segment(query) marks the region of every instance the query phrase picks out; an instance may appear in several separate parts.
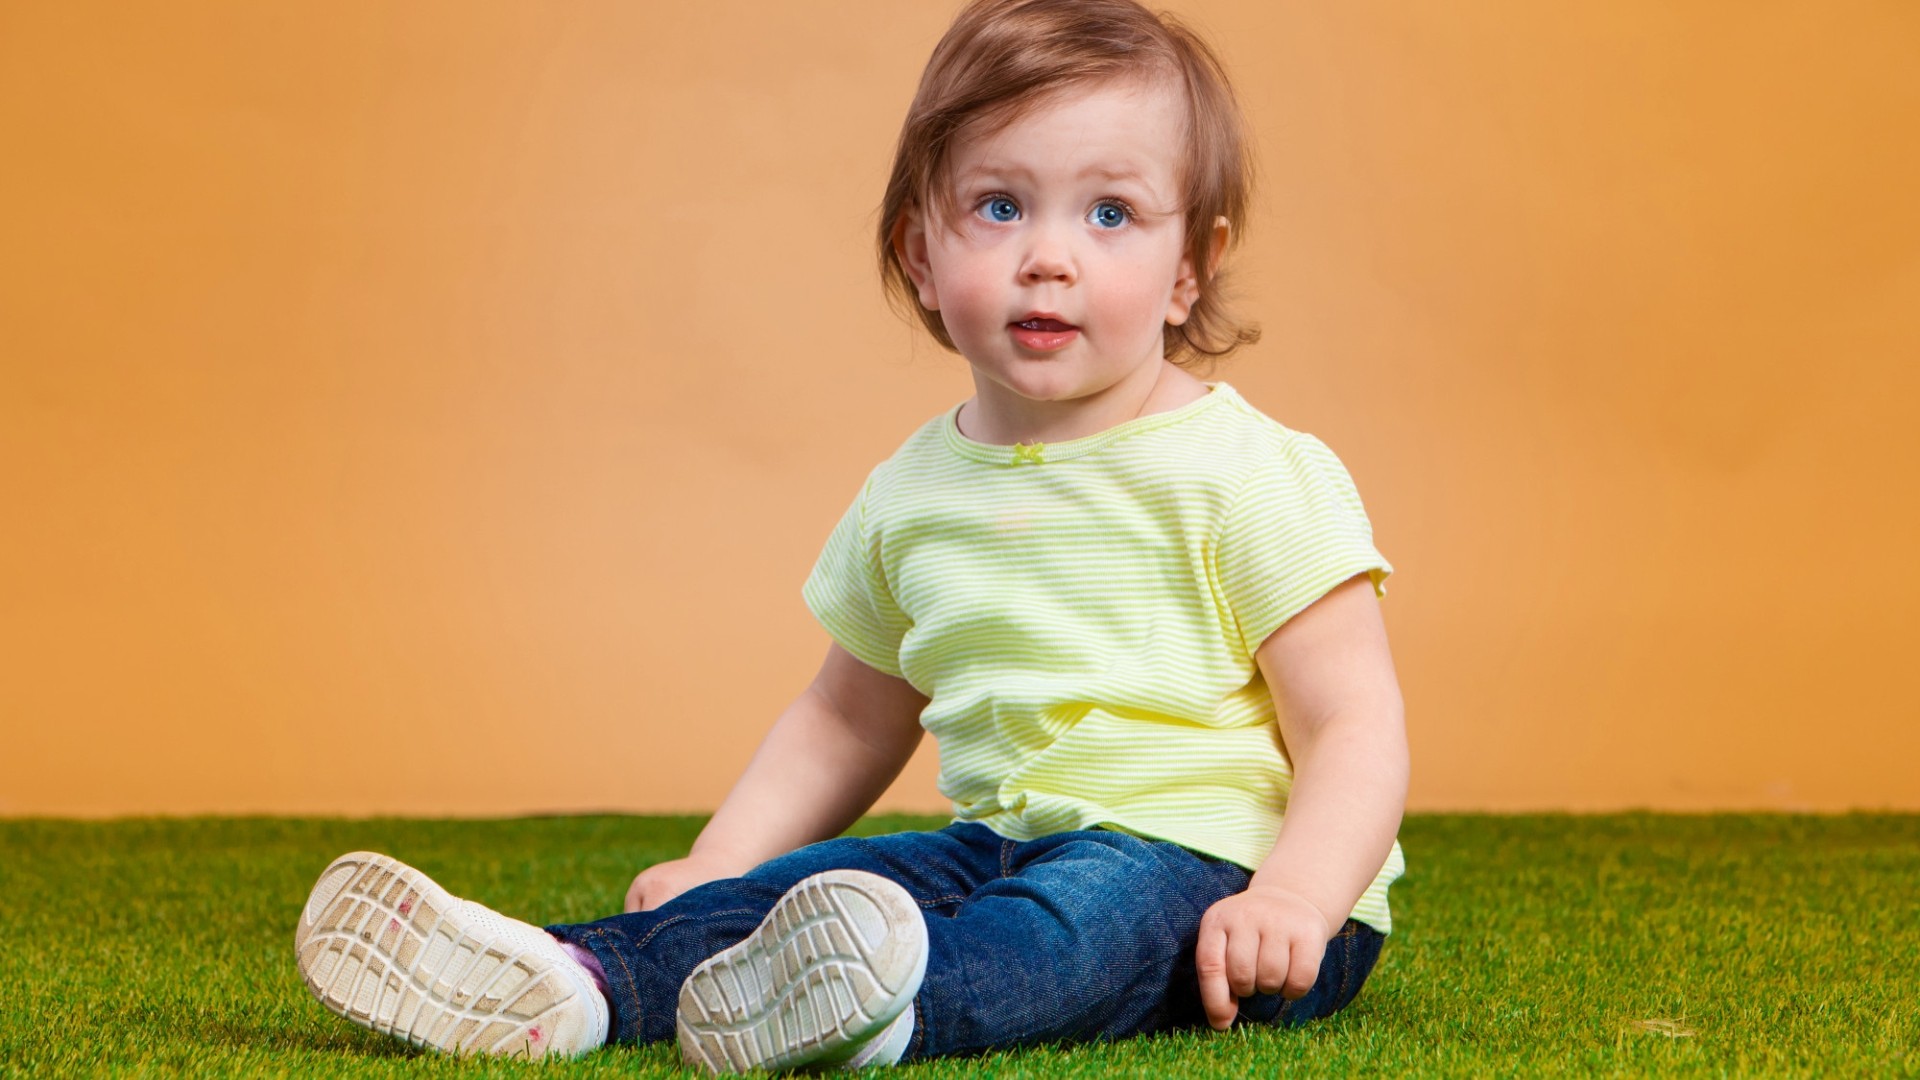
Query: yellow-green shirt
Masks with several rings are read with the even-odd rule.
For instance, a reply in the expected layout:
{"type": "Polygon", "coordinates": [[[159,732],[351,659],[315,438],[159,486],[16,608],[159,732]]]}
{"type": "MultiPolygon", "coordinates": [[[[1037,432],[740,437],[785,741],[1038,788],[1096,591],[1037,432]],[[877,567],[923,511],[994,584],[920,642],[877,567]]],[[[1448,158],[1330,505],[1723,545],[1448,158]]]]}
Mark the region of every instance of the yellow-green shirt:
{"type": "MultiPolygon", "coordinates": [[[[956,406],[923,425],[873,471],[831,534],[802,592],[808,607],[836,641],[874,669],[903,678],[930,699],[920,719],[939,744],[939,790],[952,801],[956,821],[978,821],[1011,840],[1111,826],[1257,869],[1275,843],[1293,777],[1277,728],[1275,705],[1253,654],[1275,629],[1342,581],[1367,572],[1379,597],[1392,568],[1373,546],[1371,527],[1349,473],[1322,441],[1263,415],[1224,381],[1202,398],[1080,439],[1007,447],[976,442],[959,433],[956,406]]],[[[1398,841],[1352,916],[1389,933],[1388,888],[1405,866],[1398,841]]]]}

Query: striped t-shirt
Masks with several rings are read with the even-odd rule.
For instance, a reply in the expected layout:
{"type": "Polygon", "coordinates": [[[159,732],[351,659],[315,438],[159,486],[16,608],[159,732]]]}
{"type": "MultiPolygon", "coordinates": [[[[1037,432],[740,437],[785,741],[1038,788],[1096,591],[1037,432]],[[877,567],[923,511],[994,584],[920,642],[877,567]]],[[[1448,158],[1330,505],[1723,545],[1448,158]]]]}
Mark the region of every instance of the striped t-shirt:
{"type": "MultiPolygon", "coordinates": [[[[1253,654],[1277,627],[1342,581],[1367,572],[1379,597],[1392,568],[1374,547],[1369,522],[1349,473],[1322,441],[1264,416],[1226,382],[1212,382],[1209,394],[1171,411],[1139,417],[1094,435],[1050,444],[992,445],[968,439],[957,428],[958,405],[926,423],[872,473],[832,533],[803,589],[803,600],[832,637],[862,662],[907,681],[930,699],[920,718],[939,745],[939,788],[960,821],[976,821],[1015,841],[1093,827],[1115,827],[1257,869],[1275,842],[1293,776],[1278,733],[1275,704],[1253,654]]],[[[1387,860],[1351,916],[1389,933],[1388,887],[1404,869],[1397,839],[1387,860]]]]}

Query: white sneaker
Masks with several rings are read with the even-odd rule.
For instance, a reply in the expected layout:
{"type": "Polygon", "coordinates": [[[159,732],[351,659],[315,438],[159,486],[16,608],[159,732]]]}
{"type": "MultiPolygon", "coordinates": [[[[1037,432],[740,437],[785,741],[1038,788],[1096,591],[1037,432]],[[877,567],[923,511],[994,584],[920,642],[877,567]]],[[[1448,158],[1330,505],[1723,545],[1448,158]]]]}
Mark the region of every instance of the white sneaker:
{"type": "Polygon", "coordinates": [[[309,988],[329,1010],[357,1024],[424,1047],[449,1052],[539,1057],[588,1053],[606,1042],[608,1006],[586,971],[544,930],[451,895],[421,872],[385,855],[357,851],[337,859],[321,874],[301,914],[295,937],[298,966],[309,988]]]}
{"type": "Polygon", "coordinates": [[[884,1043],[895,1061],[912,1031],[897,1024],[908,1011],[924,977],[928,949],[925,917],[905,889],[884,877],[858,870],[833,870],[804,879],[782,896],[751,935],[696,966],[681,988],[677,1012],[678,1039],[685,1061],[716,1073],[820,1065],[878,1062],[872,1050],[884,1043]]]}

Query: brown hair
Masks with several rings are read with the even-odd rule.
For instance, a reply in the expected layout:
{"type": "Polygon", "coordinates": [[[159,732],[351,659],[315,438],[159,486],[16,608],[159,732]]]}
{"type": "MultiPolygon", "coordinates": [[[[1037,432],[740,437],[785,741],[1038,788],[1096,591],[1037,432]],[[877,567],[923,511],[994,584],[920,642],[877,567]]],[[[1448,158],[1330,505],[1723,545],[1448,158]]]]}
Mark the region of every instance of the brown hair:
{"type": "Polygon", "coordinates": [[[1169,14],[1152,12],[1132,0],[974,0],[960,12],[931,55],[901,131],[879,221],[879,269],[889,302],[915,313],[944,348],[957,351],[938,311],[925,309],[892,243],[896,228],[910,209],[950,215],[952,195],[945,183],[950,147],[961,128],[978,123],[984,136],[1000,130],[1063,87],[1158,75],[1173,76],[1183,89],[1187,107],[1186,142],[1179,157],[1186,246],[1200,291],[1184,324],[1163,326],[1163,355],[1170,361],[1217,359],[1259,339],[1259,328],[1236,319],[1223,305],[1222,274],[1208,265],[1215,218],[1227,219],[1229,248],[1241,237],[1252,188],[1252,161],[1245,122],[1219,59],[1199,37],[1169,14]]]}

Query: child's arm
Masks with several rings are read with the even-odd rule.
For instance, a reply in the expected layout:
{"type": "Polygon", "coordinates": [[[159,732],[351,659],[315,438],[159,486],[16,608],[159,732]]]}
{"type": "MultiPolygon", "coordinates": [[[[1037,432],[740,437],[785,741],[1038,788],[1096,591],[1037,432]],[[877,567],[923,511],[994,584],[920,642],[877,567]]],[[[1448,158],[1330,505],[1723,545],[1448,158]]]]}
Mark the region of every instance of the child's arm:
{"type": "Polygon", "coordinates": [[[1279,726],[1295,776],[1279,838],[1243,893],[1218,902],[1203,917],[1196,959],[1202,999],[1211,1025],[1224,1031],[1235,1017],[1238,997],[1277,992],[1296,1000],[1313,987],[1325,946],[1387,860],[1402,818],[1410,773],[1403,704],[1378,606],[1369,578],[1362,574],[1333,589],[1282,625],[1261,646],[1255,655],[1275,700],[1279,726]]]}
{"type": "Polygon", "coordinates": [[[919,716],[929,700],[905,681],[875,670],[834,643],[812,684],[779,716],[718,811],[703,830],[686,858],[652,866],[636,877],[626,896],[626,911],[651,909],[695,885],[722,877],[737,876],[764,861],[810,843],[839,835],[870,807],[902,769],[922,738],[919,716]]]}

